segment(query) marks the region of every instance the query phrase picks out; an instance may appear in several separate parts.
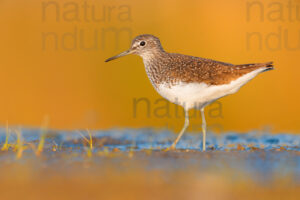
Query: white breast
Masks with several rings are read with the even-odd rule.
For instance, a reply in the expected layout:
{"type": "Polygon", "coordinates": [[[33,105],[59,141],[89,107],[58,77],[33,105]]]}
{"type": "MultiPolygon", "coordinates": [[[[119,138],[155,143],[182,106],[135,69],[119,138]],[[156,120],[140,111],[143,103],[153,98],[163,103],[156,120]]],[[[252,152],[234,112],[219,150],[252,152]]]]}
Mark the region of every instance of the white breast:
{"type": "Polygon", "coordinates": [[[260,68],[242,76],[239,78],[227,84],[219,85],[208,85],[204,83],[184,83],[180,82],[174,85],[175,86],[170,86],[166,83],[158,85],[157,90],[159,94],[170,101],[174,103],[182,106],[186,109],[196,108],[200,109],[210,103],[224,96],[237,92],[240,88],[242,86],[255,77],[256,75],[265,70],[265,68],[260,68]]]}

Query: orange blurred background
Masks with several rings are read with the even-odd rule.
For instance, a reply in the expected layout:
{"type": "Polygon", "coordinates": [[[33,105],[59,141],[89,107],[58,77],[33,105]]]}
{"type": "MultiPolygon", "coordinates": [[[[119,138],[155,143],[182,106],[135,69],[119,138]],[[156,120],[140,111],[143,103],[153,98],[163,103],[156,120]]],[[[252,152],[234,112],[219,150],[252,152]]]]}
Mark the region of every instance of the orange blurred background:
{"type": "MultiPolygon", "coordinates": [[[[104,63],[105,59],[129,48],[131,39],[137,35],[147,33],[158,36],[161,40],[163,47],[168,51],[209,58],[235,64],[274,61],[276,70],[261,74],[235,94],[224,98],[217,103],[206,108],[208,126],[214,131],[226,131],[233,130],[241,132],[252,130],[265,130],[273,132],[289,132],[296,133],[300,131],[299,104],[300,99],[298,78],[300,70],[299,64],[300,48],[300,0],[262,1],[244,0],[240,1],[232,0],[225,1],[219,0],[164,1],[154,0],[117,0],[69,1],[63,0],[43,1],[31,0],[23,1],[0,0],[1,43],[0,50],[1,56],[0,63],[1,69],[0,90],[2,95],[0,102],[0,123],[4,126],[7,120],[10,125],[40,126],[45,116],[49,116],[51,128],[62,129],[78,129],[82,128],[103,129],[118,127],[148,127],[167,128],[178,131],[183,124],[183,117],[175,116],[176,107],[172,104],[164,110],[156,110],[167,104],[156,102],[160,97],[152,87],[145,73],[142,60],[136,56],[130,56],[108,63],[104,63]],[[146,98],[147,102],[143,102],[134,108],[134,99],[146,98]],[[159,115],[155,112],[167,112],[168,115],[159,115]]],[[[200,130],[200,117],[191,119],[190,131],[200,130]]]]}

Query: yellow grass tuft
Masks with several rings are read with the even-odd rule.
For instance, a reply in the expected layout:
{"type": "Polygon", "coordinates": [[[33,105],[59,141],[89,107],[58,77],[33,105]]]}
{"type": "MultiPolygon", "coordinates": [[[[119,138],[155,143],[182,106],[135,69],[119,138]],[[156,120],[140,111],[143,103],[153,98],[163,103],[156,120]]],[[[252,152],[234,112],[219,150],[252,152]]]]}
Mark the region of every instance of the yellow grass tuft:
{"type": "Polygon", "coordinates": [[[92,150],[89,148],[84,148],[86,149],[87,157],[90,157],[88,158],[92,157],[92,150]]]}
{"type": "Polygon", "coordinates": [[[10,136],[10,131],[8,127],[8,120],[6,123],[6,137],[5,142],[2,147],[1,150],[3,151],[7,151],[11,145],[7,143],[9,142],[8,141],[10,136]]]}
{"type": "Polygon", "coordinates": [[[89,157],[92,157],[93,143],[92,134],[87,128],[87,132],[89,136],[89,139],[79,131],[77,131],[84,140],[89,144],[89,148],[85,148],[87,153],[88,158],[89,157]]]}
{"type": "Polygon", "coordinates": [[[92,136],[91,132],[87,129],[88,134],[90,139],[89,142],[90,148],[92,151],[93,147],[93,143],[92,136]]]}

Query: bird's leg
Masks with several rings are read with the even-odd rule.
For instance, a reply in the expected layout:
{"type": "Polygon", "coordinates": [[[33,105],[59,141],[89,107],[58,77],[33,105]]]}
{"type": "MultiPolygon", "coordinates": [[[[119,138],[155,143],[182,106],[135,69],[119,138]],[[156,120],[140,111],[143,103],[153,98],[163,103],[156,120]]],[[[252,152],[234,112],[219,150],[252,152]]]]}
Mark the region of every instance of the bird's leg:
{"type": "Polygon", "coordinates": [[[176,139],[173,143],[170,148],[166,149],[169,150],[171,149],[172,150],[176,148],[176,145],[184,133],[187,128],[189,124],[189,119],[188,110],[185,110],[185,121],[184,126],[180,132],[176,139]]]}
{"type": "Polygon", "coordinates": [[[203,146],[202,150],[205,151],[206,151],[206,122],[205,117],[204,108],[201,108],[201,112],[202,124],[203,140],[203,146]]]}

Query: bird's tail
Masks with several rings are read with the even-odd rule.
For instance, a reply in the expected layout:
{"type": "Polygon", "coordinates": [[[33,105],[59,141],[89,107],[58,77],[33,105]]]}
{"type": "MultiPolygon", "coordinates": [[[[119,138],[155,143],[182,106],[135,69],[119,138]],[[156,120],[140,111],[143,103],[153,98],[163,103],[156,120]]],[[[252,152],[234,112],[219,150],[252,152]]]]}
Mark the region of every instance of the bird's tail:
{"type": "Polygon", "coordinates": [[[263,71],[267,71],[272,70],[274,69],[273,62],[269,62],[265,63],[263,63],[261,64],[267,68],[263,71]]]}
{"type": "Polygon", "coordinates": [[[241,69],[250,70],[252,70],[250,71],[260,68],[264,68],[263,72],[264,71],[268,71],[274,69],[273,62],[268,62],[264,63],[257,63],[247,64],[237,65],[235,66],[241,69]]]}

